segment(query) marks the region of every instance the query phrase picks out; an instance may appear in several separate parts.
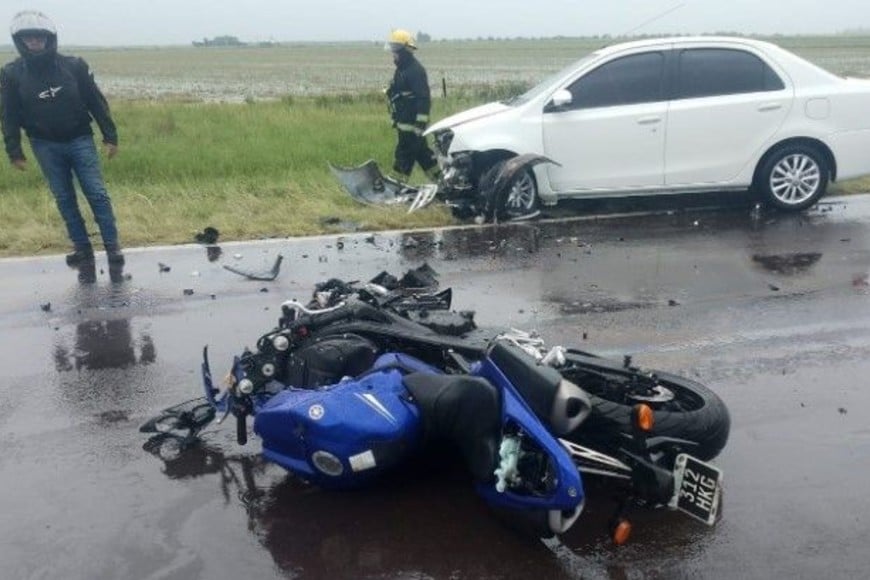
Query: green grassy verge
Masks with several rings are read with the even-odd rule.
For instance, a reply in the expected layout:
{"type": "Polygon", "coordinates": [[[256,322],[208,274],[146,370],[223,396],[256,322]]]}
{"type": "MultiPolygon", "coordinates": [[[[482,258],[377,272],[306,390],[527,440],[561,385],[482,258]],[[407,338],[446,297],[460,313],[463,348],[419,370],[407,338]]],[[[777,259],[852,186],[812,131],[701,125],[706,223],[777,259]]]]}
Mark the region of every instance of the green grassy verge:
{"type": "MultiPolygon", "coordinates": [[[[395,139],[380,93],[288,98],[278,101],[238,104],[159,101],[120,101],[112,105],[121,138],[119,157],[103,163],[106,180],[113,201],[124,246],[191,243],[194,234],[209,225],[220,230],[222,240],[262,239],[338,232],[353,228],[365,230],[437,226],[452,223],[447,209],[438,205],[410,215],[402,208],[372,208],[355,203],[341,188],[328,170],[327,162],[353,166],[373,157],[385,171],[390,167],[395,139]]],[[[4,162],[0,167],[0,256],[31,255],[66,251],[68,243],[64,227],[35,162],[31,158],[27,172],[18,172],[4,162]]],[[[438,118],[474,104],[517,91],[517,85],[490,85],[485,94],[470,92],[435,101],[433,116],[438,118]]],[[[870,190],[870,178],[834,185],[832,194],[870,190]]],[[[82,208],[90,230],[99,242],[88,208],[82,208]]],[[[426,178],[417,170],[411,181],[424,182],[426,178]]]]}
{"type": "MultiPolygon", "coordinates": [[[[114,205],[123,245],[134,246],[191,242],[195,233],[210,225],[220,230],[224,240],[296,236],[338,231],[335,221],[356,223],[360,229],[382,229],[446,224],[451,219],[444,207],[434,207],[409,216],[402,208],[376,208],[361,206],[344,193],[328,170],[327,162],[352,166],[373,157],[385,170],[390,167],[395,139],[381,96],[364,97],[325,97],[244,104],[118,102],[113,108],[121,139],[119,156],[103,162],[105,177],[114,205]]],[[[0,222],[0,256],[61,252],[68,246],[65,229],[32,155],[27,172],[19,172],[4,163],[0,172],[0,222]]],[[[86,208],[82,208],[91,232],[97,231],[86,208]]],[[[421,173],[412,177],[425,181],[421,173]]]]}

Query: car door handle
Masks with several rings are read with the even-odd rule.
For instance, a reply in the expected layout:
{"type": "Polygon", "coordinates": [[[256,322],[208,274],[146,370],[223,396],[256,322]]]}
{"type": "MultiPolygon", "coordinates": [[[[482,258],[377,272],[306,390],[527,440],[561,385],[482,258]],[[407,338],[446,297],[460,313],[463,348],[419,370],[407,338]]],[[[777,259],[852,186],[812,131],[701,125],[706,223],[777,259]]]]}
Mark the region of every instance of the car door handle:
{"type": "Polygon", "coordinates": [[[663,119],[659,116],[645,116],[647,117],[642,117],[637,120],[637,123],[641,125],[650,125],[659,123],[663,119]]]}
{"type": "Polygon", "coordinates": [[[778,110],[782,108],[782,103],[766,103],[759,106],[758,109],[759,112],[766,112],[771,111],[778,110]]]}

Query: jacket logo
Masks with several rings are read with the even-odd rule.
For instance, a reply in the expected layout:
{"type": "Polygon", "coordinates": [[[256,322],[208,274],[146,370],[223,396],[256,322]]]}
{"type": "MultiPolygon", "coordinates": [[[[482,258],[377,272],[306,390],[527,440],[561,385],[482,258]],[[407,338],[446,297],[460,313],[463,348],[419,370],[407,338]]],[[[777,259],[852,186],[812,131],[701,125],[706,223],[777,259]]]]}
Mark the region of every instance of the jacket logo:
{"type": "Polygon", "coordinates": [[[46,90],[39,93],[38,96],[39,99],[52,99],[63,89],[62,85],[57,87],[50,87],[46,90]]]}

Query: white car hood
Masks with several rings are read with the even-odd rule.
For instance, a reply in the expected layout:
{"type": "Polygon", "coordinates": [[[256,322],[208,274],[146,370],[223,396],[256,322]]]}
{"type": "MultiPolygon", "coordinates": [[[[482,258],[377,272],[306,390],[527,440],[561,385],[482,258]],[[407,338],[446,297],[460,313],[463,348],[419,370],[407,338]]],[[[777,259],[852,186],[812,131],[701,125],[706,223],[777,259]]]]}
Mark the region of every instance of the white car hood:
{"type": "Polygon", "coordinates": [[[434,132],[454,127],[468,122],[500,113],[512,108],[502,103],[496,102],[492,102],[466,110],[441,120],[430,126],[425,133],[427,135],[434,132]]]}

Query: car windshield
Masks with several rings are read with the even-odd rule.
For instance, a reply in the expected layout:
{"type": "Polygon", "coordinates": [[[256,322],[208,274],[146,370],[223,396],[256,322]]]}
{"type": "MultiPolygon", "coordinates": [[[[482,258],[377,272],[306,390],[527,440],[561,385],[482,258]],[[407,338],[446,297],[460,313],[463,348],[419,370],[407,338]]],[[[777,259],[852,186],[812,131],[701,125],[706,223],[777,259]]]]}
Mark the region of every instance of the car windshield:
{"type": "Polygon", "coordinates": [[[574,70],[581,68],[587,62],[593,59],[597,54],[593,52],[550,75],[526,92],[520,95],[502,101],[503,104],[514,107],[518,106],[530,101],[550,89],[557,80],[564,77],[574,70]]]}

